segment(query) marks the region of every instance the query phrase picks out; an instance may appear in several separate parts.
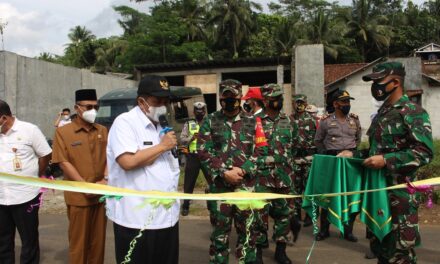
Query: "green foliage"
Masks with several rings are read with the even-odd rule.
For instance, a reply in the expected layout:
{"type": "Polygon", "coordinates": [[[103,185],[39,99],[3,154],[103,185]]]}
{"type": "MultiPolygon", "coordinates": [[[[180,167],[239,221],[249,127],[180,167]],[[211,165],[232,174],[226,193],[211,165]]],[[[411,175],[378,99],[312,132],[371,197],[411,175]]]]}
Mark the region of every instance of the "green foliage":
{"type": "Polygon", "coordinates": [[[164,0],[156,2],[149,13],[144,13],[127,6],[116,6],[112,8],[121,15],[118,21],[124,33],[120,36],[98,39],[89,30],[82,26],[76,26],[68,32],[70,42],[66,44],[65,55],[56,57],[49,54],[40,54],[40,59],[71,66],[90,69],[97,72],[115,71],[132,72],[134,65],[173,62],[246,57],[291,56],[294,46],[304,44],[324,44],[325,63],[342,63],[371,61],[382,56],[407,56],[415,49],[431,42],[440,42],[440,0],[427,1],[421,6],[401,0],[353,0],[351,5],[343,6],[323,0],[279,0],[268,5],[270,13],[262,13],[262,7],[254,1],[240,0],[217,1],[213,0],[164,0]]]}

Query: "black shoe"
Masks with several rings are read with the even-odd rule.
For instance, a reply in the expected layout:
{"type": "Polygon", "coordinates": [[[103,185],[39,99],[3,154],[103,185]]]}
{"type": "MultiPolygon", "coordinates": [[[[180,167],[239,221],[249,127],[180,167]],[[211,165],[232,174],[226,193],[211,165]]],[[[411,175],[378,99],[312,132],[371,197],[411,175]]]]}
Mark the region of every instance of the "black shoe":
{"type": "Polygon", "coordinates": [[[308,227],[312,225],[313,225],[312,219],[306,214],[306,216],[304,220],[303,227],[308,227]]]}
{"type": "Polygon", "coordinates": [[[261,247],[257,247],[256,255],[256,259],[255,264],[263,264],[262,249],[261,247]]]}
{"type": "Polygon", "coordinates": [[[378,257],[374,254],[376,253],[373,253],[371,250],[365,254],[365,258],[368,259],[374,259],[378,257]]]}
{"type": "Polygon", "coordinates": [[[328,230],[326,231],[321,231],[317,234],[315,239],[317,240],[315,241],[320,241],[324,240],[329,237],[330,237],[329,231],[328,230]]]}
{"type": "Polygon", "coordinates": [[[189,207],[182,207],[181,211],[181,215],[183,216],[187,216],[189,213],[189,207]]]}
{"type": "Polygon", "coordinates": [[[278,264],[292,264],[292,262],[288,257],[286,254],[286,243],[278,242],[277,241],[276,249],[274,257],[275,259],[278,264]]]}
{"type": "Polygon", "coordinates": [[[344,239],[351,242],[357,242],[358,240],[357,236],[356,238],[352,233],[348,233],[344,235],[344,239]]]}
{"type": "Polygon", "coordinates": [[[298,238],[301,228],[301,224],[298,219],[299,218],[292,218],[290,222],[290,226],[293,236],[293,242],[296,242],[298,238]]]}

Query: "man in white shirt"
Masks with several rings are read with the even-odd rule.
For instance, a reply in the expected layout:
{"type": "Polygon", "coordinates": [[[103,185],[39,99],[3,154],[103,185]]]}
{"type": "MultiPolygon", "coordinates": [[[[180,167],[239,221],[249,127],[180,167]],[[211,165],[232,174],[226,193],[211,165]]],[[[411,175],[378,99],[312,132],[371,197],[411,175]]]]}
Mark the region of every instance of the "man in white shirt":
{"type": "Polygon", "coordinates": [[[70,109],[68,108],[64,108],[58,115],[57,119],[55,120],[54,125],[56,127],[61,127],[67,124],[71,123],[70,109]]]}
{"type": "MultiPolygon", "coordinates": [[[[39,188],[25,185],[4,182],[0,181],[0,263],[15,263],[14,243],[16,230],[18,230],[22,242],[22,246],[20,258],[20,263],[39,263],[40,254],[39,243],[38,223],[39,223],[38,215],[40,200],[39,188]]],[[[9,105],[4,101],[0,100],[0,172],[8,173],[18,175],[36,177],[43,175],[50,159],[51,150],[44,136],[38,127],[32,124],[21,121],[12,115],[9,105]]]]}
{"type": "MultiPolygon", "coordinates": [[[[177,191],[179,175],[179,166],[177,157],[173,156],[171,152],[177,146],[177,140],[174,132],[162,133],[164,129],[159,122],[159,116],[166,114],[167,110],[166,106],[169,102],[170,93],[167,80],[160,76],[153,75],[144,77],[141,81],[138,88],[137,106],[130,111],[122,114],[116,118],[110,130],[107,148],[107,159],[109,170],[109,181],[107,185],[145,191],[155,190],[169,192],[177,191]]],[[[116,258],[117,263],[121,263],[129,250],[131,241],[142,231],[142,236],[136,239],[136,245],[130,257],[133,263],[150,263],[171,264],[178,263],[179,247],[178,229],[179,209],[179,202],[175,202],[169,209],[165,209],[161,204],[157,209],[148,204],[139,209],[137,206],[144,204],[144,199],[136,197],[125,197],[121,199],[107,199],[107,217],[114,222],[116,258]]]]}

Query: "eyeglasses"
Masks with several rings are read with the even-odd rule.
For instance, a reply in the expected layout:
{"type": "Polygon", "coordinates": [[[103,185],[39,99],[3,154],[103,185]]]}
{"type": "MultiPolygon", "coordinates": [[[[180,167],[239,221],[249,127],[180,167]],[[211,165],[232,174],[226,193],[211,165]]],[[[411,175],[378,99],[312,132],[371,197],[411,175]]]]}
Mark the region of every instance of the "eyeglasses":
{"type": "Polygon", "coordinates": [[[98,111],[100,106],[97,104],[85,104],[87,105],[81,104],[76,104],[79,106],[84,107],[88,110],[96,109],[94,110],[98,111]]]}

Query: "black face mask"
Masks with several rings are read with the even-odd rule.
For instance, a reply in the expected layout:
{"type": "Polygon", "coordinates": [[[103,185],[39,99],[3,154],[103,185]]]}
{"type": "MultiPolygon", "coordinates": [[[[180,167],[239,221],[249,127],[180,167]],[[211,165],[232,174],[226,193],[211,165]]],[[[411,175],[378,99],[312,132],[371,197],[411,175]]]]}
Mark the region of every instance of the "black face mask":
{"type": "Polygon", "coordinates": [[[195,116],[196,120],[201,121],[204,117],[204,113],[199,113],[195,114],[195,116]]]}
{"type": "Polygon", "coordinates": [[[250,104],[246,103],[244,103],[243,106],[244,111],[247,111],[245,112],[250,113],[252,110],[252,108],[250,104]]]}
{"type": "Polygon", "coordinates": [[[392,90],[387,92],[386,90],[386,86],[390,83],[394,81],[395,80],[391,80],[383,84],[378,83],[374,82],[373,83],[371,87],[371,93],[374,98],[378,101],[385,101],[397,88],[397,86],[392,89],[392,90]]]}
{"type": "Polygon", "coordinates": [[[279,98],[278,100],[273,101],[269,101],[268,107],[274,110],[279,111],[282,109],[283,105],[283,98],[279,98]]]}
{"type": "Polygon", "coordinates": [[[220,102],[222,109],[227,112],[233,112],[239,108],[240,106],[240,99],[230,98],[224,98],[226,99],[221,99],[220,102]]]}
{"type": "Polygon", "coordinates": [[[350,105],[342,105],[344,106],[340,106],[339,108],[344,115],[348,115],[350,111],[351,107],[350,105]]]}

